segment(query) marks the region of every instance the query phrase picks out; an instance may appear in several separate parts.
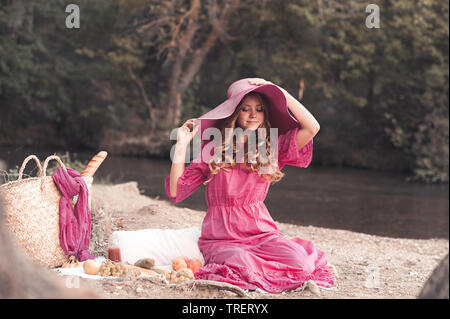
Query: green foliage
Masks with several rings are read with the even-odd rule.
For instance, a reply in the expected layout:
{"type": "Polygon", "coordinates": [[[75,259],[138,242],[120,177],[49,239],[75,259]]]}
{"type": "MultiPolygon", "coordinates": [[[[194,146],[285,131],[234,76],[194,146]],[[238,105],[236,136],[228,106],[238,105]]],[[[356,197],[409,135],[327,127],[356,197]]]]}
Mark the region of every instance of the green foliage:
{"type": "Polygon", "coordinates": [[[384,27],[386,33],[381,52],[385,58],[380,60],[377,92],[373,94],[380,115],[384,113],[386,119],[385,131],[391,139],[392,143],[403,150],[414,162],[413,169],[416,179],[428,181],[448,181],[449,107],[448,85],[449,81],[448,15],[449,7],[448,2],[435,2],[421,1],[400,3],[392,0],[386,8],[387,12],[395,18],[385,22],[384,27]]]}
{"type": "Polygon", "coordinates": [[[205,114],[210,109],[201,103],[200,99],[201,94],[202,96],[202,88],[200,84],[200,76],[197,76],[183,97],[183,124],[187,120],[191,118],[195,118],[199,117],[199,114],[205,114]]]}
{"type": "Polygon", "coordinates": [[[91,147],[97,146],[99,136],[98,131],[102,126],[113,120],[116,115],[106,111],[107,105],[98,99],[92,80],[105,78],[113,72],[113,66],[103,62],[93,61],[76,53],[85,46],[91,47],[103,42],[109,36],[102,31],[109,27],[112,33],[113,14],[116,9],[114,2],[101,2],[80,1],[79,5],[83,9],[82,18],[83,27],[79,29],[66,29],[65,24],[66,14],[63,14],[68,1],[50,0],[37,3],[30,1],[15,1],[13,6],[0,6],[0,99],[2,106],[2,119],[0,127],[0,134],[5,135],[14,142],[32,138],[34,142],[91,147]],[[59,137],[42,131],[44,127],[53,132],[58,132],[59,137]],[[33,134],[36,127],[38,134],[33,134]]]}
{"type": "MultiPolygon", "coordinates": [[[[258,6],[246,6],[235,15],[212,50],[187,90],[183,94],[183,120],[196,117],[225,99],[226,86],[238,78],[259,76],[280,85],[296,96],[300,79],[304,79],[306,87],[301,101],[321,123],[315,163],[401,170],[413,173],[412,179],[432,182],[448,181],[449,131],[448,57],[449,53],[448,2],[420,0],[372,1],[380,7],[381,28],[369,30],[365,25],[367,2],[356,0],[340,1],[268,0],[258,6]]],[[[150,124],[148,104],[154,106],[157,132],[166,129],[168,85],[172,63],[168,56],[178,48],[162,49],[169,41],[170,28],[163,24],[144,33],[130,32],[143,21],[149,25],[157,19],[181,19],[186,13],[187,1],[175,12],[167,11],[167,2],[142,0],[78,1],[81,11],[81,28],[76,30],[65,29],[65,7],[71,1],[55,0],[40,1],[22,0],[0,0],[0,142],[14,144],[47,144],[63,147],[97,148],[106,128],[123,132],[140,130],[139,123],[150,124]],[[148,101],[146,106],[139,84],[143,87],[148,101]]],[[[211,28],[204,3],[200,21],[203,32],[192,42],[193,48],[211,28]]]]}
{"type": "MultiPolygon", "coordinates": [[[[11,182],[17,180],[19,176],[19,169],[20,169],[17,165],[15,168],[11,168],[5,171],[6,170],[0,170],[0,176],[3,178],[0,180],[0,184],[11,182]]],[[[29,175],[25,174],[23,174],[23,178],[31,177],[29,175]]]]}
{"type": "MultiPolygon", "coordinates": [[[[258,23],[258,35],[241,40],[236,51],[237,61],[235,67],[239,76],[256,76],[268,79],[286,88],[292,95],[296,96],[299,80],[304,78],[306,87],[302,102],[321,123],[320,147],[316,152],[315,160],[325,164],[358,166],[370,168],[399,169],[408,171],[414,175],[411,179],[426,181],[448,181],[448,82],[448,2],[414,1],[374,1],[380,6],[381,24],[380,29],[369,29],[365,25],[367,3],[356,0],[342,2],[297,0],[284,2],[272,1],[262,12],[254,11],[253,15],[263,17],[258,23]],[[327,154],[321,154],[321,150],[326,150],[327,154]]],[[[236,78],[235,73],[221,70],[220,64],[228,65],[228,53],[219,53],[217,67],[208,64],[205,71],[203,87],[211,82],[207,74],[217,73],[230,82],[236,78]]]]}
{"type": "MultiPolygon", "coordinates": [[[[81,161],[75,158],[76,156],[72,154],[72,155],[68,152],[64,152],[66,153],[56,153],[55,155],[59,157],[64,165],[77,171],[81,174],[82,171],[84,170],[88,163],[88,161],[81,161]]],[[[54,172],[61,167],[57,161],[55,160],[51,160],[53,161],[50,161],[46,171],[46,175],[49,176],[54,172]]]]}

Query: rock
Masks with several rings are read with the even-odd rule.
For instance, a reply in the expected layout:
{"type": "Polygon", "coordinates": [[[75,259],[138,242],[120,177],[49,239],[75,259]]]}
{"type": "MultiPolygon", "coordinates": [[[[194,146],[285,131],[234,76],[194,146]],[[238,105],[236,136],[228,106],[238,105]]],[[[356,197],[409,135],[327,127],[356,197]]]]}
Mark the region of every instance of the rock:
{"type": "Polygon", "coordinates": [[[314,295],[319,296],[321,295],[319,287],[317,285],[313,280],[309,280],[308,282],[307,280],[307,287],[314,295]]]}
{"type": "Polygon", "coordinates": [[[151,258],[144,258],[139,260],[134,264],[135,266],[147,269],[151,269],[155,264],[155,260],[151,258]]]}
{"type": "Polygon", "coordinates": [[[424,285],[418,297],[420,299],[449,299],[449,255],[447,254],[441,261],[439,264],[434,270],[427,281],[424,285]]]}

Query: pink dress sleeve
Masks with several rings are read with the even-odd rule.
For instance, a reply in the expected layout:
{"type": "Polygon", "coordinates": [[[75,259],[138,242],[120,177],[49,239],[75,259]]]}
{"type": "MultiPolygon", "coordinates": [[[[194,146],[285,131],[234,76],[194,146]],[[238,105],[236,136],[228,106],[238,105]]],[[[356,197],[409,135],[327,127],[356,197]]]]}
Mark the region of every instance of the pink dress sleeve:
{"type": "Polygon", "coordinates": [[[210,172],[208,164],[202,160],[198,162],[198,156],[196,160],[191,162],[184,170],[183,174],[179,177],[177,185],[177,193],[176,197],[171,196],[170,191],[170,174],[166,177],[165,182],[165,188],[167,196],[175,203],[180,202],[191,195],[196,190],[206,181],[209,176],[210,172]]]}
{"type": "Polygon", "coordinates": [[[299,150],[296,136],[298,131],[301,127],[297,127],[286,132],[278,137],[278,164],[280,169],[285,165],[290,165],[304,168],[308,167],[311,162],[312,158],[313,144],[313,138],[305,145],[299,150]]]}

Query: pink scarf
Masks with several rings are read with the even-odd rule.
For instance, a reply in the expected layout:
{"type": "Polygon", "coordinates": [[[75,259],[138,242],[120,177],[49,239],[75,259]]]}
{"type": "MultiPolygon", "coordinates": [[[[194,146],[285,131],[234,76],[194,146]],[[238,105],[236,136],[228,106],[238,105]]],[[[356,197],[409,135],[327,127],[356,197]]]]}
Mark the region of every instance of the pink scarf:
{"type": "Polygon", "coordinates": [[[96,259],[88,252],[91,229],[91,216],[88,201],[88,191],[86,183],[78,172],[72,168],[67,168],[67,172],[61,167],[52,174],[53,180],[61,192],[61,197],[59,205],[60,244],[64,252],[68,255],[77,255],[79,261],[84,261],[88,259],[96,259]],[[73,210],[70,199],[78,194],[78,199],[73,210]]]}

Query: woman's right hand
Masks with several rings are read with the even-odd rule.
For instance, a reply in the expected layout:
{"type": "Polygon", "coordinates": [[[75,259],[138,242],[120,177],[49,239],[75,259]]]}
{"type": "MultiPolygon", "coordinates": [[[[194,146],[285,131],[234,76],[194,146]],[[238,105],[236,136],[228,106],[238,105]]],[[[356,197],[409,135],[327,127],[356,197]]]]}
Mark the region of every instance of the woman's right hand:
{"type": "Polygon", "coordinates": [[[189,144],[197,132],[199,128],[199,124],[194,127],[194,120],[196,119],[188,119],[179,129],[177,135],[177,143],[183,144],[185,145],[189,144]],[[191,133],[191,128],[193,128],[193,130],[191,133]]]}

